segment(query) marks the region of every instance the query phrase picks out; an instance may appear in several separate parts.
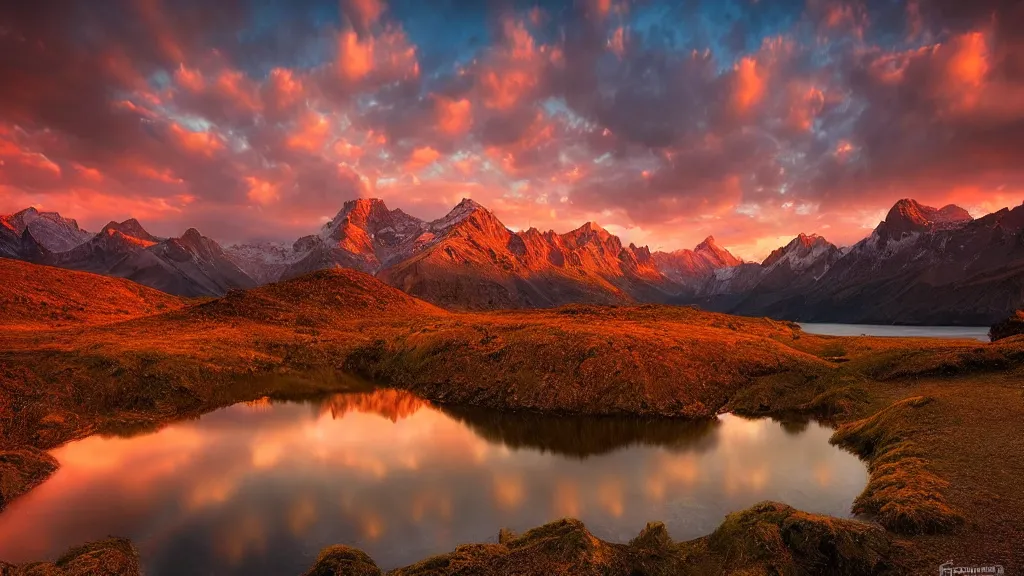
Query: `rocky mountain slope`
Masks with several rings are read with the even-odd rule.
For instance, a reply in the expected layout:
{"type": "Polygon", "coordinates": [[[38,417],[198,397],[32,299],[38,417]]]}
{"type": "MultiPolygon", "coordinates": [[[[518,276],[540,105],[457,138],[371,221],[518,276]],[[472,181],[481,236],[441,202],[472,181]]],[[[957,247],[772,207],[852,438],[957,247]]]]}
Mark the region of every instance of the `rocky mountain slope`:
{"type": "Polygon", "coordinates": [[[40,212],[32,206],[26,209],[10,215],[0,216],[0,229],[4,230],[0,238],[0,254],[7,252],[5,248],[15,236],[20,239],[24,237],[26,233],[41,247],[50,252],[61,252],[72,248],[88,240],[92,234],[80,228],[75,220],[63,218],[57,212],[40,212]]]}
{"type": "Polygon", "coordinates": [[[464,200],[444,218],[426,224],[424,231],[409,248],[411,256],[378,272],[384,281],[409,293],[444,306],[459,308],[496,308],[549,307],[569,302],[622,303],[636,300],[665,301],[674,288],[658,271],[648,249],[622,245],[619,239],[592,222],[565,234],[542,233],[532,228],[523,232],[511,232],[490,211],[471,200],[464,200]]]}
{"type": "MultiPolygon", "coordinates": [[[[339,267],[366,271],[409,293],[448,307],[473,309],[492,308],[547,307],[569,302],[620,303],[635,301],[667,301],[679,288],[660,272],[654,257],[646,247],[623,246],[618,238],[592,222],[566,234],[529,230],[517,233],[506,228],[493,213],[472,200],[465,199],[443,217],[433,221],[419,220],[399,210],[391,210],[379,199],[359,199],[345,203],[342,209],[317,235],[302,237],[290,246],[278,244],[249,244],[228,247],[227,254],[238,266],[260,282],[292,278],[319,269],[339,267]]],[[[715,245],[701,250],[701,267],[691,274],[698,274],[739,260],[715,245]]]]}
{"type": "Polygon", "coordinates": [[[975,220],[963,209],[952,205],[937,209],[906,198],[896,203],[870,236],[843,252],[818,237],[800,237],[773,254],[758,267],[734,268],[717,271],[715,281],[704,283],[694,300],[711,309],[745,315],[763,315],[791,320],[854,323],[987,325],[1002,319],[1024,303],[1024,206],[1002,210],[975,220]]]}
{"type": "Polygon", "coordinates": [[[0,217],[4,232],[0,232],[0,255],[36,263],[128,279],[143,285],[180,296],[205,296],[220,295],[229,290],[253,287],[257,283],[234,264],[216,242],[191,229],[179,238],[162,239],[151,234],[135,219],[109,223],[96,235],[82,231],[74,220],[62,218],[56,213],[36,212],[34,207],[11,215],[0,217]]]}
{"type": "Polygon", "coordinates": [[[871,323],[944,324],[991,324],[1024,305],[1024,205],[975,219],[956,205],[934,208],[909,199],[899,200],[869,237],[843,251],[820,236],[801,234],[759,263],[743,263],[709,237],[693,249],[651,253],[648,248],[628,245],[593,222],[568,232],[511,231],[488,209],[466,198],[442,218],[428,222],[388,207],[379,199],[350,200],[319,232],[289,243],[269,242],[234,245],[224,248],[192,229],[179,238],[163,239],[149,234],[138,221],[112,222],[90,237],[72,220],[30,209],[0,218],[0,256],[123,277],[179,295],[218,295],[230,290],[285,280],[326,268],[348,268],[367,272],[412,295],[449,308],[468,309],[550,307],[568,303],[610,304],[636,302],[695,304],[716,311],[793,320],[871,323]]]}

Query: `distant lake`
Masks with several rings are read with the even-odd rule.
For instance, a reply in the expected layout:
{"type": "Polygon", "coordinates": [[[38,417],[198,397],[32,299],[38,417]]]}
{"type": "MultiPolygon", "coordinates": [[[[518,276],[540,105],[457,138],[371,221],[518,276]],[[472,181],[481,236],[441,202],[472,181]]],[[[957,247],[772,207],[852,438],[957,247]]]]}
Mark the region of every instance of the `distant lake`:
{"type": "Polygon", "coordinates": [[[565,516],[580,518],[596,536],[621,543],[633,538],[651,519],[664,521],[675,540],[691,539],[713,532],[725,515],[766,499],[782,501],[806,511],[846,517],[867,480],[866,466],[852,454],[827,444],[832,430],[816,423],[745,419],[731,415],[697,422],[608,418],[555,418],[439,408],[401,391],[380,390],[370,393],[334,395],[308,402],[256,401],[219,410],[198,418],[132,437],[89,437],[52,451],[62,465],[53,477],[0,512],[0,558],[9,562],[54,559],[71,546],[113,535],[129,537],[140,550],[146,574],[297,574],[310,567],[322,546],[339,543],[364,549],[384,569],[408,564],[468,542],[495,541],[501,527],[522,531],[565,516]]]}
{"type": "Polygon", "coordinates": [[[989,342],[988,333],[989,327],[931,326],[909,326],[815,323],[798,323],[804,331],[812,334],[842,336],[858,336],[862,335],[888,337],[915,337],[957,339],[972,339],[989,342]]]}

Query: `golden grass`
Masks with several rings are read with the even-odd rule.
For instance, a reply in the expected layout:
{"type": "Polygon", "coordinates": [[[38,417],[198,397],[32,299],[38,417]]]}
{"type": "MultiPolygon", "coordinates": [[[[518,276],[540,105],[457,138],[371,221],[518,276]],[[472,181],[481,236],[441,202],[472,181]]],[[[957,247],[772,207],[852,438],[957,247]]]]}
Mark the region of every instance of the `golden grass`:
{"type": "Polygon", "coordinates": [[[126,280],[32,264],[0,257],[0,326],[7,330],[15,329],[30,330],[61,328],[77,328],[84,325],[108,323],[177,309],[185,305],[185,300],[126,280]]]}
{"type": "Polygon", "coordinates": [[[897,402],[868,418],[843,425],[834,434],[831,441],[848,448],[869,461],[870,480],[863,493],[854,502],[854,512],[873,516],[884,526],[893,531],[906,534],[934,533],[950,531],[963,523],[963,516],[949,505],[943,493],[948,483],[931,472],[928,461],[920,456],[920,451],[912,439],[915,425],[915,412],[930,405],[932,400],[926,397],[911,397],[897,402]]]}
{"type": "MultiPolygon", "coordinates": [[[[883,526],[902,534],[939,533],[961,526],[961,512],[948,503],[950,489],[932,465],[942,456],[925,443],[920,417],[938,408],[917,398],[896,403],[918,379],[958,388],[1024,364],[1024,339],[1013,338],[991,345],[968,341],[825,337],[803,334],[795,324],[709,313],[686,307],[646,306],[568,306],[554,310],[477,313],[450,313],[405,295],[364,274],[336,269],[214,300],[194,302],[164,313],[145,300],[130,319],[104,311],[68,327],[62,319],[26,331],[24,318],[0,315],[0,449],[50,448],[91,433],[146,431],[238,401],[346,389],[366,385],[343,374],[347,372],[410,390],[437,402],[561,415],[586,414],[705,417],[726,409],[756,416],[798,411],[853,422],[839,430],[833,440],[867,458],[872,476],[856,510],[875,516],[883,526]]],[[[515,537],[505,534],[500,544],[471,545],[407,568],[407,574],[450,574],[464,567],[479,574],[532,573],[526,568],[565,573],[603,573],[686,574],[709,573],[867,573],[888,571],[886,543],[861,524],[799,513],[780,505],[767,505],[728,519],[716,536],[677,545],[654,523],[629,545],[612,545],[593,538],[580,523],[565,523],[515,537]]],[[[0,472],[0,495],[8,499],[17,478],[38,479],[39,473],[19,471],[17,476],[0,472]]],[[[348,552],[335,548],[324,553],[339,564],[348,552]]]]}
{"type": "Polygon", "coordinates": [[[40,484],[58,468],[58,462],[52,456],[45,452],[28,446],[16,450],[0,451],[0,512],[4,508],[7,502],[40,484]]]}
{"type": "Polygon", "coordinates": [[[324,548],[319,554],[313,567],[302,576],[380,576],[382,572],[368,555],[357,549],[341,545],[335,545],[324,548]]]}
{"type": "Polygon", "coordinates": [[[7,576],[136,576],[142,574],[138,552],[129,540],[120,538],[111,538],[72,548],[54,562],[37,562],[15,566],[0,562],[0,574],[7,576]]]}
{"type": "MultiPolygon", "coordinates": [[[[741,512],[730,515],[712,535],[688,542],[674,543],[662,523],[651,522],[628,544],[609,543],[593,536],[581,522],[571,519],[555,521],[517,535],[502,529],[497,543],[459,545],[455,550],[388,572],[392,576],[445,576],[463,574],[503,576],[509,574],[692,576],[711,574],[813,574],[860,575],[900,573],[892,560],[894,547],[884,530],[875,525],[806,514],[780,503],[764,502],[741,512]]],[[[353,549],[339,546],[325,549],[307,575],[344,574],[379,574],[371,560],[353,549]],[[337,571],[339,567],[354,567],[352,572],[337,571]]]]}

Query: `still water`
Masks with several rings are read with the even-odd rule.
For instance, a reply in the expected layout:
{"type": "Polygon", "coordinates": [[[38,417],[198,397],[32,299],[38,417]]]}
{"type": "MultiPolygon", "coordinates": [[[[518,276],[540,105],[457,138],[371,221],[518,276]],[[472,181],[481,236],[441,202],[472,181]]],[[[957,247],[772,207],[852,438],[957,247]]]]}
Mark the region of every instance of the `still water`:
{"type": "Polygon", "coordinates": [[[811,334],[839,336],[855,336],[908,337],[940,338],[947,339],[971,339],[989,342],[988,333],[990,327],[952,326],[907,326],[818,323],[799,323],[804,331],[811,334]]]}
{"type": "Polygon", "coordinates": [[[634,537],[648,520],[663,520],[675,539],[689,539],[710,533],[728,513],[770,498],[809,511],[849,517],[852,501],[867,483],[866,467],[855,456],[827,444],[831,430],[814,422],[784,424],[767,419],[749,420],[730,415],[703,422],[594,418],[553,418],[437,408],[407,393],[380,389],[373,393],[341,394],[306,403],[261,401],[237,405],[136,437],[90,437],[53,451],[62,466],[50,480],[13,503],[0,516],[0,559],[16,562],[55,558],[70,546],[112,535],[130,537],[139,548],[147,574],[298,574],[309,567],[322,547],[339,542],[364,549],[385,569],[408,564],[467,542],[494,541],[501,527],[523,530],[566,516],[581,518],[598,537],[622,542],[634,537]]]}

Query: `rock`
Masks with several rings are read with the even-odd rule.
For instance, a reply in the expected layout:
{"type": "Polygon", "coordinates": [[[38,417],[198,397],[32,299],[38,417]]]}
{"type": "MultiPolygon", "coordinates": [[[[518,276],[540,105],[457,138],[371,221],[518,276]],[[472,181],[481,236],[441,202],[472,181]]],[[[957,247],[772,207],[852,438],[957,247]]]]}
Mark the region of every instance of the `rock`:
{"type": "Polygon", "coordinates": [[[989,337],[992,342],[1018,335],[1024,334],[1024,310],[1018,310],[1010,317],[991,326],[989,333],[989,337]]]}
{"type": "Polygon", "coordinates": [[[0,451],[0,510],[4,509],[11,500],[24,493],[46,480],[59,466],[58,461],[44,451],[25,446],[16,450],[0,451]]]}
{"type": "Polygon", "coordinates": [[[357,549],[342,545],[334,545],[323,549],[320,553],[314,565],[304,576],[381,576],[382,572],[367,554],[357,549]]]}

